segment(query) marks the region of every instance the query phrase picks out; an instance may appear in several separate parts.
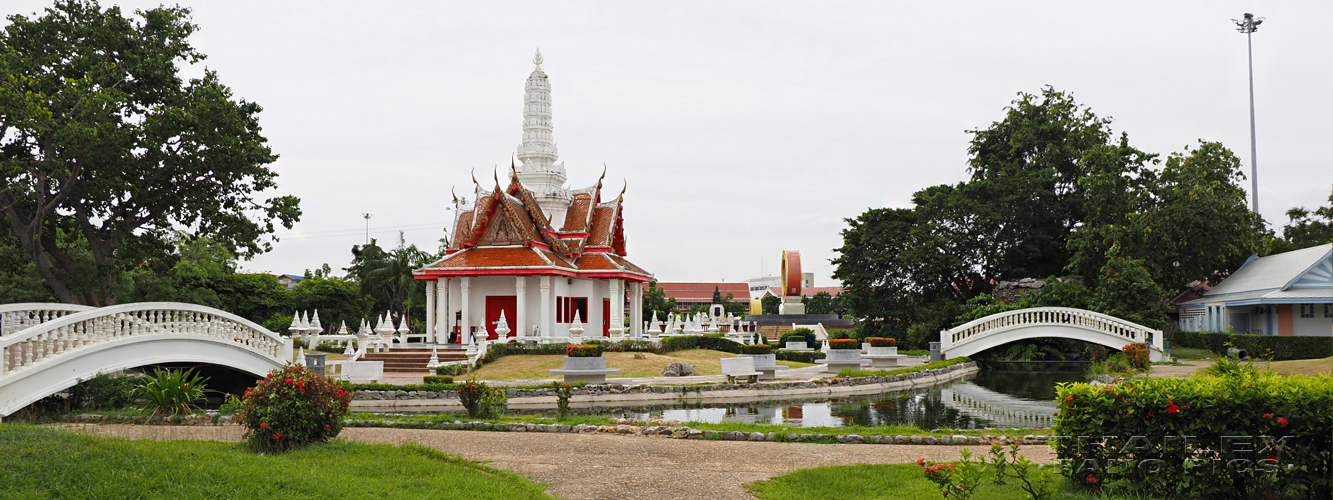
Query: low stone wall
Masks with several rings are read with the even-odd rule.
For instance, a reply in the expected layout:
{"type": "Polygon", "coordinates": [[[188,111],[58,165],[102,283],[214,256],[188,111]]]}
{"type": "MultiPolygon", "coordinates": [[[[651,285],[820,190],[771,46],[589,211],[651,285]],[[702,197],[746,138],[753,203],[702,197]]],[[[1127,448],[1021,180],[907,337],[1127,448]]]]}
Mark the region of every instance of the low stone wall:
{"type": "MultiPolygon", "coordinates": [[[[976,362],[969,362],[941,368],[888,376],[856,377],[836,377],[809,381],[771,382],[752,384],[714,384],[681,386],[602,384],[573,387],[571,403],[627,402],[648,404],[658,402],[695,402],[711,399],[725,399],[806,396],[843,396],[925,388],[953,381],[978,371],[976,362]]],[[[351,408],[359,410],[425,407],[460,407],[456,392],[406,391],[359,391],[355,393],[351,408]]],[[[548,406],[556,403],[555,391],[550,388],[505,389],[511,407],[536,406],[548,406]]]]}

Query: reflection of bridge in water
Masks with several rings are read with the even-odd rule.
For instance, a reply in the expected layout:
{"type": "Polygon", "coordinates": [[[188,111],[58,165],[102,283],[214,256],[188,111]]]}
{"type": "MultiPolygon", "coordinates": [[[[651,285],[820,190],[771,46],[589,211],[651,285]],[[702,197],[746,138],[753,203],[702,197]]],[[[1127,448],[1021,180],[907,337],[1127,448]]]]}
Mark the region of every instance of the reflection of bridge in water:
{"type": "Polygon", "coordinates": [[[989,427],[1045,428],[1053,426],[1053,414],[1057,409],[1057,405],[1053,402],[1034,401],[1001,393],[970,383],[962,383],[943,388],[941,392],[941,399],[945,406],[969,415],[976,419],[989,422],[989,427]]]}

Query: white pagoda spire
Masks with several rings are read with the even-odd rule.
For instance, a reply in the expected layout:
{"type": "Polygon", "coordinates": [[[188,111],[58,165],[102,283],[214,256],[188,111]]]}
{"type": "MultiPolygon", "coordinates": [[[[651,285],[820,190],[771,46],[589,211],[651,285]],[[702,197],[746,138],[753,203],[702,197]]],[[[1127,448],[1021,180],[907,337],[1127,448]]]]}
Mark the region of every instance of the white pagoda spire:
{"type": "Polygon", "coordinates": [[[533,61],[535,68],[527,79],[525,89],[523,130],[522,141],[517,150],[517,157],[521,163],[515,170],[521,183],[529,190],[550,220],[552,226],[559,229],[562,225],[572,197],[564,186],[567,179],[564,163],[557,163],[558,153],[553,137],[550,82],[541,67],[543,59],[538,49],[533,61]]]}

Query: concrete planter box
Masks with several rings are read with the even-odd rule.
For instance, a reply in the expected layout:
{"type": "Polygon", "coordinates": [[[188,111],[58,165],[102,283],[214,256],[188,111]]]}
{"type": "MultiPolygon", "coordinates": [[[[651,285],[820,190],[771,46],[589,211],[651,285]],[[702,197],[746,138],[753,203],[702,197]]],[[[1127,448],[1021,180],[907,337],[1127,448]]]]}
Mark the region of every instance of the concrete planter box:
{"type": "Polygon", "coordinates": [[[811,350],[811,348],[807,347],[807,343],[803,341],[789,341],[785,343],[785,350],[804,351],[811,350]]]}
{"type": "Polygon", "coordinates": [[[861,365],[862,354],[860,350],[856,349],[830,349],[825,353],[826,357],[818,361],[818,363],[827,364],[827,373],[836,373],[845,368],[859,369],[861,365]]]}
{"type": "Polygon", "coordinates": [[[621,373],[620,369],[607,369],[605,357],[571,357],[565,356],[563,360],[563,369],[548,370],[553,375],[562,375],[566,383],[580,382],[597,383],[605,383],[607,375],[621,373]]]}
{"type": "Polygon", "coordinates": [[[897,355],[897,347],[872,347],[874,346],[868,348],[867,354],[872,355],[897,355]]]}

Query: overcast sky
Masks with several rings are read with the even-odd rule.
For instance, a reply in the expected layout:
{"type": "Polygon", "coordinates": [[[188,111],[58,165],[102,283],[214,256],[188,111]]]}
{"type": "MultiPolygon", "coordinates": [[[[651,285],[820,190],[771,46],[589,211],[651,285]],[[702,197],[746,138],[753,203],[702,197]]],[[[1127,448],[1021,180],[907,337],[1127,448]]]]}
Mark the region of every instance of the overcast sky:
{"type": "MultiPolygon", "coordinates": [[[[1164,156],[1202,139],[1222,142],[1250,164],[1245,37],[1230,22],[1248,11],[1267,19],[1254,36],[1260,207],[1269,224],[1283,225],[1289,207],[1321,205],[1333,187],[1333,27],[1333,1],[1302,2],[685,2],[186,2],[201,30],[191,39],[237,96],[263,105],[260,121],[278,159],[280,193],[300,196],[304,217],[271,252],[241,265],[247,270],[294,274],[327,263],[336,269],[348,265],[351,245],[363,243],[367,212],[371,235],[390,247],[404,228],[407,242],[435,249],[451,216],[449,189],[471,194],[470,169],[487,184],[496,165],[505,170],[520,140],[524,83],[540,46],[553,90],[554,135],[574,189],[592,184],[607,164],[607,189],[618,191],[626,180],[625,216],[629,258],[664,281],[737,281],[777,272],[781,249],[798,249],[818,285],[828,285],[844,221],[874,207],[908,207],[911,193],[931,185],[964,181],[968,131],[998,121],[1017,92],[1038,92],[1044,84],[1066,91],[1129,135],[1132,146],[1164,156]]],[[[30,14],[48,6],[44,1],[8,0],[4,12],[30,14]]],[[[158,2],[119,2],[128,11],[158,2]]]]}

